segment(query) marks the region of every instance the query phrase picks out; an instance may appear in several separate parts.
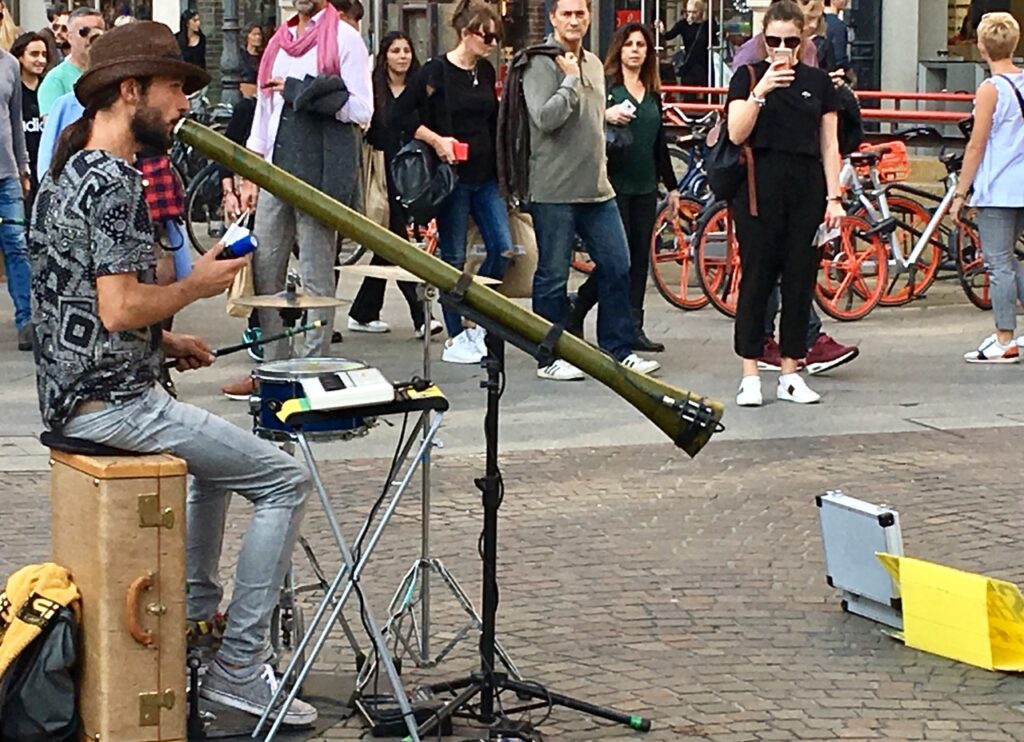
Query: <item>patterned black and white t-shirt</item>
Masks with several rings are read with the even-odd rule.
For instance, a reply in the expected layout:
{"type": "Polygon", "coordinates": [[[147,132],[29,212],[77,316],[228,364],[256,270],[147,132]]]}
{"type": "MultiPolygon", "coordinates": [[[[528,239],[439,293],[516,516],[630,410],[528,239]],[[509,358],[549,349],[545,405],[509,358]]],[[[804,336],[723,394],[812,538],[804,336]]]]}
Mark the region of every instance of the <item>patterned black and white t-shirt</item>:
{"type": "Polygon", "coordinates": [[[137,396],[152,387],[158,378],[162,356],[160,325],[109,333],[99,318],[96,279],[106,275],[135,273],[141,283],[156,283],[156,259],[153,249],[151,224],[142,194],[143,184],[141,173],[125,161],[101,150],[85,150],[72,155],[56,182],[48,172],[41,183],[34,207],[29,238],[29,256],[32,273],[33,315],[37,355],[37,384],[43,421],[51,429],[59,430],[70,416],[77,402],[87,400],[118,401],[137,396]]]}

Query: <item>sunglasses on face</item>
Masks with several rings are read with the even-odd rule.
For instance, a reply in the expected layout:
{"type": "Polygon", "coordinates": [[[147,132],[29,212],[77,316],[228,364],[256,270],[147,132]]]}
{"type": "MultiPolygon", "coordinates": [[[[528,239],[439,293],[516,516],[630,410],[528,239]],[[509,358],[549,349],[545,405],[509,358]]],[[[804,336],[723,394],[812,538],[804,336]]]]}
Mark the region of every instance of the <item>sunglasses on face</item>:
{"type": "Polygon", "coordinates": [[[473,31],[472,33],[481,38],[486,45],[496,44],[498,42],[499,38],[498,34],[493,32],[473,31]]]}
{"type": "Polygon", "coordinates": [[[51,28],[54,33],[62,33],[60,32],[66,33],[68,30],[68,26],[59,24],[53,24],[51,28]]]}
{"type": "Polygon", "coordinates": [[[765,36],[765,42],[768,48],[773,49],[783,47],[790,50],[794,50],[800,46],[802,40],[801,37],[795,36],[782,37],[778,36],[765,36]]]}

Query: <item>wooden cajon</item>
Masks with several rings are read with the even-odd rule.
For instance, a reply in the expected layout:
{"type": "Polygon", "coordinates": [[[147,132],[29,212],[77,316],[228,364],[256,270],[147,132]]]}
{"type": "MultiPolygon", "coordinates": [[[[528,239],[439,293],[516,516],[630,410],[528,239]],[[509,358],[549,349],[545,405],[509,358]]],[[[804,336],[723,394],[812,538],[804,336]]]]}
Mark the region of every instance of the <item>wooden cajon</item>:
{"type": "Polygon", "coordinates": [[[170,455],[88,456],[51,450],[52,559],[69,570],[82,595],[82,677],[78,701],[83,724],[82,739],[97,742],[183,742],[186,738],[185,515],[186,463],[170,455]]]}

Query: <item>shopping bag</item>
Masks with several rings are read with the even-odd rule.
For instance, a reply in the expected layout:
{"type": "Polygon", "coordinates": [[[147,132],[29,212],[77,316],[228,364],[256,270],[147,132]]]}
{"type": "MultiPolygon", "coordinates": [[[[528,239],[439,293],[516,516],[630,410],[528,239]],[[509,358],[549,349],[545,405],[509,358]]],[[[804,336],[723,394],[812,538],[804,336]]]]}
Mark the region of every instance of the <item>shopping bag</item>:
{"type": "Polygon", "coordinates": [[[389,223],[390,208],[387,185],[384,153],[364,142],[362,153],[362,178],[363,212],[365,216],[375,223],[387,227],[389,223]]]}
{"type": "MultiPolygon", "coordinates": [[[[538,250],[531,216],[516,209],[510,209],[508,216],[514,254],[507,267],[502,283],[494,287],[496,291],[509,298],[529,298],[532,294],[532,284],[538,261],[538,250]]],[[[473,274],[477,273],[485,256],[485,248],[479,229],[470,218],[467,236],[467,270],[473,274]]]]}
{"type": "Polygon", "coordinates": [[[255,295],[251,260],[236,274],[228,292],[226,311],[229,316],[240,318],[248,318],[253,310],[249,307],[241,306],[235,303],[234,300],[255,295]]]}

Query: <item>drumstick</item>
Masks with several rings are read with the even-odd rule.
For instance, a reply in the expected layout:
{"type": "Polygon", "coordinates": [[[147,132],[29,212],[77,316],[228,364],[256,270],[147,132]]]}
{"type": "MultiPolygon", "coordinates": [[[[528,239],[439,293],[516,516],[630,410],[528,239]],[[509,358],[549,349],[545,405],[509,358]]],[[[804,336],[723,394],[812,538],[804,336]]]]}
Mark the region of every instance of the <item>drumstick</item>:
{"type": "MultiPolygon", "coordinates": [[[[323,326],[325,324],[323,320],[318,320],[309,324],[287,330],[279,334],[273,336],[262,338],[248,342],[224,347],[213,350],[213,356],[219,357],[255,347],[255,346],[280,340],[289,338],[295,335],[304,333],[323,326]]],[[[177,359],[164,361],[164,368],[176,368],[177,359]]]]}

